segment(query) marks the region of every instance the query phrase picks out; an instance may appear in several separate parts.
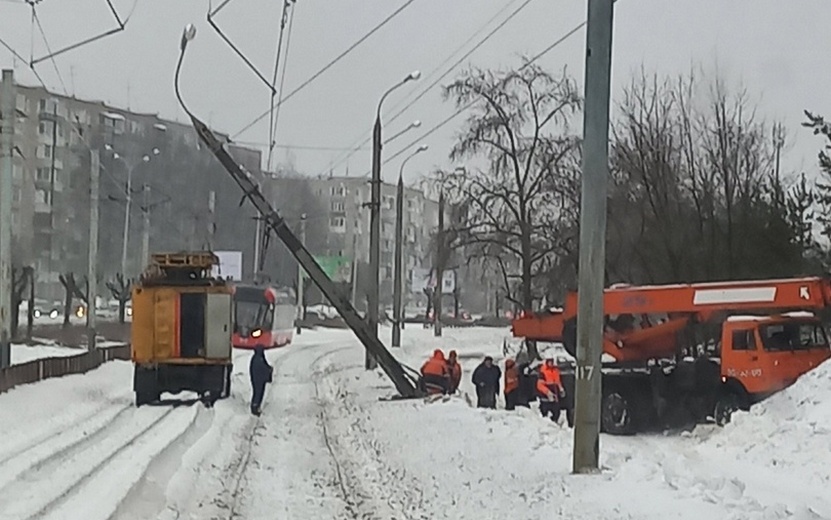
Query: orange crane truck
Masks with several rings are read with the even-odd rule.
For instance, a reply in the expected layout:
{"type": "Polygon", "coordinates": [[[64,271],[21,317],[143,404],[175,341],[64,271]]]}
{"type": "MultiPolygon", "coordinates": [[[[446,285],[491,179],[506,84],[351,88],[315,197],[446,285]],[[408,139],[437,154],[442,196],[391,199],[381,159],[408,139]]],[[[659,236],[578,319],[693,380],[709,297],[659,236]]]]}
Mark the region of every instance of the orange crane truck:
{"type": "MultiPolygon", "coordinates": [[[[711,416],[719,424],[725,424],[736,409],[748,410],[751,405],[792,384],[798,377],[831,357],[831,350],[822,317],[831,305],[831,280],[817,277],[805,278],[650,286],[616,285],[604,291],[604,331],[601,430],[613,434],[630,434],[640,430],[679,423],[702,422],[711,416]]],[[[563,309],[541,313],[522,313],[512,324],[512,335],[527,341],[560,343],[572,357],[576,350],[577,292],[568,294],[563,309]]],[[[560,367],[567,393],[574,391],[574,366],[572,361],[560,367]]]]}

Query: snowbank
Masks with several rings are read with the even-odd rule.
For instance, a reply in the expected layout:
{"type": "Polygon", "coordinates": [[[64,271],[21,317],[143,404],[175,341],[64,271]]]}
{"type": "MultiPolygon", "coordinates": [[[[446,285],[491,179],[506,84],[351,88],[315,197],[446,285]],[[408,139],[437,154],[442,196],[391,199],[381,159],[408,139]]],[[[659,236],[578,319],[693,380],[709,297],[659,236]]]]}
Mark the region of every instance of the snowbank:
{"type": "MultiPolygon", "coordinates": [[[[488,354],[502,366],[503,340],[511,333],[506,329],[445,329],[443,338],[435,338],[431,330],[408,326],[403,333],[402,349],[391,349],[394,355],[417,370],[433,349],[457,350],[464,370],[460,396],[430,404],[420,400],[378,403],[378,398],[394,392],[383,375],[361,369],[361,349],[347,350],[329,359],[327,395],[341,431],[353,431],[360,440],[342,445],[355,451],[348,458],[364,463],[354,469],[366,478],[390,482],[384,475],[396,475],[409,491],[390,489],[403,510],[412,512],[416,501],[420,512],[431,518],[645,518],[798,519],[831,518],[831,501],[826,497],[831,475],[831,362],[804,376],[797,384],[744,414],[738,414],[729,427],[701,426],[689,435],[642,435],[631,437],[601,436],[601,476],[577,476],[570,474],[574,431],[541,418],[536,410],[479,410],[472,407],[473,388],[469,381],[473,368],[488,354]],[[417,498],[401,498],[405,492],[417,498]]],[[[338,335],[358,346],[348,331],[312,332],[306,339],[332,340],[338,335]]],[[[381,337],[387,344],[389,328],[381,328],[381,337]]]]}
{"type": "Polygon", "coordinates": [[[53,357],[66,357],[84,353],[86,349],[61,346],[53,342],[40,345],[11,344],[11,361],[12,365],[20,364],[39,359],[53,357]]]}

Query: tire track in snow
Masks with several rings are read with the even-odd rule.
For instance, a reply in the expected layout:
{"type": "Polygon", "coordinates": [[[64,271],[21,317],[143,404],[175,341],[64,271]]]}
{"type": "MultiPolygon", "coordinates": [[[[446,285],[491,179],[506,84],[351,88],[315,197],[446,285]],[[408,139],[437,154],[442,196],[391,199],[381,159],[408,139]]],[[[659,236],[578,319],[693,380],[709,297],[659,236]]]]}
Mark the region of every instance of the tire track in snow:
{"type": "MultiPolygon", "coordinates": [[[[238,444],[237,455],[232,462],[224,471],[225,478],[234,484],[224,493],[220,504],[227,512],[221,517],[226,520],[234,520],[238,518],[248,518],[243,512],[243,505],[242,500],[247,489],[247,471],[249,467],[253,450],[256,445],[255,438],[266,428],[262,420],[265,414],[259,417],[250,419],[248,432],[238,444]]],[[[286,362],[302,354],[307,354],[309,349],[316,349],[342,343],[340,340],[322,342],[307,346],[293,348],[274,361],[275,367],[274,382],[266,387],[266,393],[264,397],[263,412],[269,408],[269,396],[273,387],[280,381],[283,385],[295,383],[291,379],[293,375],[285,373],[286,362]]],[[[332,350],[328,350],[310,361],[309,365],[314,366],[327,356],[352,347],[340,347],[332,350]]]]}
{"type": "Polygon", "coordinates": [[[110,517],[138,481],[139,483],[151,464],[169,447],[177,443],[194,428],[199,417],[204,415],[203,408],[195,403],[176,405],[133,436],[122,446],[89,471],[66,492],[51,502],[37,518],[53,519],[63,519],[74,516],[80,511],[85,511],[87,519],[110,517]]]}
{"type": "MultiPolygon", "coordinates": [[[[103,406],[99,407],[84,415],[61,423],[52,428],[46,432],[34,437],[28,437],[26,441],[17,446],[13,446],[4,456],[0,457],[0,467],[4,466],[12,460],[17,459],[54,440],[66,436],[68,430],[74,430],[90,423],[96,423],[102,414],[112,409],[113,401],[103,406]]],[[[123,411],[130,407],[129,402],[119,410],[123,411]]]]}
{"type": "MultiPolygon", "coordinates": [[[[23,472],[0,493],[0,518],[7,518],[16,520],[40,518],[56,509],[74,494],[83,489],[86,483],[111,464],[114,460],[141,440],[180,408],[168,408],[160,413],[151,407],[140,409],[130,407],[131,413],[120,413],[118,419],[110,422],[95,435],[87,436],[68,451],[57,450],[44,461],[23,472]]],[[[130,471],[129,465],[115,468],[119,474],[130,471]]],[[[87,504],[83,509],[89,508],[92,504],[87,504]]]]}
{"type": "Polygon", "coordinates": [[[133,518],[137,519],[150,518],[158,518],[165,508],[166,502],[166,487],[180,467],[184,455],[198,442],[207,435],[215,417],[215,408],[206,409],[200,406],[189,425],[151,459],[138,478],[118,503],[114,511],[106,519],[111,520],[133,518]]]}
{"type": "Polygon", "coordinates": [[[325,444],[336,469],[337,484],[350,519],[359,520],[381,520],[387,518],[398,518],[428,520],[429,516],[423,513],[423,493],[417,487],[400,485],[406,475],[389,468],[384,462],[380,447],[370,440],[372,436],[365,423],[366,418],[362,417],[360,407],[349,404],[348,393],[338,381],[331,383],[332,376],[356,366],[335,368],[330,365],[322,370],[317,370],[314,375],[315,400],[320,408],[319,419],[325,444]],[[337,408],[346,410],[352,421],[349,427],[335,435],[335,420],[330,413],[331,404],[337,404],[337,408]],[[366,479],[366,471],[360,476],[360,468],[367,470],[370,466],[384,481],[380,488],[373,489],[373,484],[380,484],[366,479]],[[336,403],[322,395],[320,386],[328,381],[334,386],[336,403]],[[347,439],[346,444],[357,451],[351,453],[345,448],[342,439],[347,439]],[[363,455],[367,460],[359,460],[354,455],[363,455]]]}
{"type": "Polygon", "coordinates": [[[5,488],[19,478],[25,479],[33,474],[41,471],[45,468],[69,457],[107,434],[125,415],[133,406],[128,404],[115,410],[114,413],[102,415],[100,410],[93,416],[85,418],[71,425],[65,430],[58,431],[44,437],[17,453],[11,455],[0,462],[0,466],[3,470],[0,480],[0,493],[4,492],[5,488]]]}

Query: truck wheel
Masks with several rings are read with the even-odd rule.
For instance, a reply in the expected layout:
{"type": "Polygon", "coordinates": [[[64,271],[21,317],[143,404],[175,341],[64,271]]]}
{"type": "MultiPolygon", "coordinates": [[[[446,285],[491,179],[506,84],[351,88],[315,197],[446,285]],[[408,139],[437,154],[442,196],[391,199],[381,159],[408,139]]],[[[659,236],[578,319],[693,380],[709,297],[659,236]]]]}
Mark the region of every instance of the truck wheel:
{"type": "Polygon", "coordinates": [[[613,435],[628,435],[633,433],[634,419],[633,414],[634,410],[632,401],[625,394],[618,392],[611,392],[603,396],[601,411],[601,425],[603,431],[613,435]]]}
{"type": "Polygon", "coordinates": [[[733,413],[741,408],[739,397],[733,392],[723,392],[716,402],[714,412],[714,418],[717,425],[722,426],[728,424],[731,420],[733,413]]]}
{"type": "Polygon", "coordinates": [[[144,390],[135,392],[136,404],[137,407],[152,403],[160,399],[160,394],[150,391],[144,390]]]}
{"type": "Polygon", "coordinates": [[[225,386],[221,396],[222,398],[226,398],[230,397],[231,393],[231,386],[232,370],[230,367],[226,368],[225,377],[225,386]]]}

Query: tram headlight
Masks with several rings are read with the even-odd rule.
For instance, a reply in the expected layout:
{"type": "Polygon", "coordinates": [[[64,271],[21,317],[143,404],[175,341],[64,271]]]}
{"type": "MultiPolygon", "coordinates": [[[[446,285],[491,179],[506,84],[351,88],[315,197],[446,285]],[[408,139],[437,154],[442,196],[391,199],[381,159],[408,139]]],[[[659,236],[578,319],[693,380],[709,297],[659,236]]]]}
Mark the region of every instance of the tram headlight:
{"type": "Polygon", "coordinates": [[[251,336],[253,338],[258,338],[262,336],[262,330],[260,329],[256,329],[252,331],[251,336]]]}

